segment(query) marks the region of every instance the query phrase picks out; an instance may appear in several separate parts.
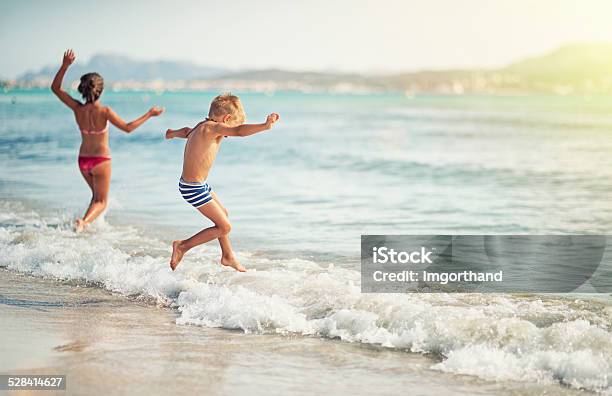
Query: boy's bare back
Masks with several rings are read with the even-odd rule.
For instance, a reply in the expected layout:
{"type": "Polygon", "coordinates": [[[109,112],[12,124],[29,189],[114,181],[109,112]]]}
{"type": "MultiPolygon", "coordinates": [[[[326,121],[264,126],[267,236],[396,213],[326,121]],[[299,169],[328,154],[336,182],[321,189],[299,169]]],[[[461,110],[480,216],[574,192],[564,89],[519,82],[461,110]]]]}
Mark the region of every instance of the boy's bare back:
{"type": "Polygon", "coordinates": [[[224,137],[216,132],[216,122],[208,120],[200,123],[193,129],[188,134],[184,152],[184,156],[182,176],[185,181],[193,181],[197,182],[206,180],[219,150],[223,138],[224,137]]]}

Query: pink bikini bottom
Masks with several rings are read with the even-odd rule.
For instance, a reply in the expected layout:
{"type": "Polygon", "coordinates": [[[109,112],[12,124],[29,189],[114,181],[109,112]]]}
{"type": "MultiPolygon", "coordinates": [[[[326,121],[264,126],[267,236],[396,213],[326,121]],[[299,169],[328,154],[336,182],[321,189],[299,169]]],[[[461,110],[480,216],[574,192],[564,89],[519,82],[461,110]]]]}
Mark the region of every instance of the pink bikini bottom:
{"type": "Polygon", "coordinates": [[[96,166],[103,162],[111,160],[111,157],[103,156],[78,156],[78,163],[79,167],[83,173],[91,174],[92,169],[96,166]]]}

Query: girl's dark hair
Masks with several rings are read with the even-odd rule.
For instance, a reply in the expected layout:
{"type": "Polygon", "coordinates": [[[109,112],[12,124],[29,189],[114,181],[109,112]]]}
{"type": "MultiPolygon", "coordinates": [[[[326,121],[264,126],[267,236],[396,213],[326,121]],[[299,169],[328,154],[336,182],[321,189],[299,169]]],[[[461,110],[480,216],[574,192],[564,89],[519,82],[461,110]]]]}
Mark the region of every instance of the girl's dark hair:
{"type": "Polygon", "coordinates": [[[86,103],[92,103],[99,99],[103,91],[104,87],[104,81],[102,77],[97,73],[93,72],[94,73],[88,73],[81,76],[80,83],[78,89],[86,103]]]}

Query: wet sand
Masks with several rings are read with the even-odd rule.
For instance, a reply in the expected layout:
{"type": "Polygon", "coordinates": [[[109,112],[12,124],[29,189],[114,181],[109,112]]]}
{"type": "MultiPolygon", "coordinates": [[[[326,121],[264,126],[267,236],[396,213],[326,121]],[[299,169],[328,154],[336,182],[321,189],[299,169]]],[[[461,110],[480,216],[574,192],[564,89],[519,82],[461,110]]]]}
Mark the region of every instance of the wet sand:
{"type": "MultiPolygon", "coordinates": [[[[21,374],[67,374],[67,390],[56,394],[88,395],[93,394],[158,394],[162,393],[222,395],[229,394],[261,395],[280,394],[304,395],[309,394],[393,395],[409,393],[413,395],[576,394],[581,392],[556,386],[487,382],[472,377],[446,374],[427,369],[436,359],[409,353],[331,340],[293,336],[245,334],[241,332],[175,324],[177,311],[110,293],[102,289],[32,277],[0,269],[0,315],[2,319],[0,373],[21,374]]],[[[29,393],[21,391],[13,394],[23,395],[29,393]]]]}

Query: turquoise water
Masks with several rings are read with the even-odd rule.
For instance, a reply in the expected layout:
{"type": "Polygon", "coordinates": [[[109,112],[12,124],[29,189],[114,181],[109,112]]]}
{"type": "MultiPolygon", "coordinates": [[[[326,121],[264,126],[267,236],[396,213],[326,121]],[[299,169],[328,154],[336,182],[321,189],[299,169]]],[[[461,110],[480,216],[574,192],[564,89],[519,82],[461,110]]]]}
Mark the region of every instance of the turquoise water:
{"type": "MultiPolygon", "coordinates": [[[[609,231],[612,217],[610,177],[612,173],[612,127],[611,98],[538,97],[452,97],[438,96],[410,98],[397,95],[345,96],[281,93],[271,96],[260,94],[242,94],[249,122],[261,122],[267,113],[277,111],[283,118],[274,130],[249,138],[226,139],[209,180],[230,212],[234,225],[233,238],[247,249],[295,251],[355,256],[361,233],[573,233],[609,231]]],[[[109,220],[181,227],[186,235],[203,225],[203,220],[179,198],[175,185],[181,169],[183,140],[164,141],[163,133],[167,127],[192,126],[204,117],[214,93],[162,93],[107,92],[102,99],[126,119],[136,117],[154,104],[166,107],[166,113],[128,136],[111,127],[111,147],[114,160],[109,220]]],[[[89,199],[89,192],[77,171],[76,158],[80,136],[70,111],[46,91],[10,91],[0,96],[0,159],[4,165],[0,171],[1,194],[40,202],[76,216],[82,213],[89,199]]]]}
{"type": "Polygon", "coordinates": [[[612,179],[612,97],[540,97],[353,95],[311,95],[291,93],[241,94],[249,121],[260,122],[272,111],[282,114],[276,129],[253,137],[225,139],[209,181],[231,214],[232,238],[240,259],[250,271],[242,275],[219,267],[219,251],[215,243],[191,250],[175,273],[168,268],[170,240],[188,236],[209,224],[182,200],[177,190],[184,141],[164,141],[164,129],[194,125],[203,118],[215,93],[107,92],[102,99],[126,119],[137,117],[153,105],[166,106],[166,113],[128,136],[111,127],[113,167],[109,209],[105,219],[80,235],[70,229],[74,218],[82,214],[91,196],[75,165],[80,136],[70,111],[46,91],[9,91],[0,96],[0,268],[99,287],[176,309],[177,324],[236,329],[249,333],[291,335],[328,338],[435,356],[425,370],[472,376],[489,381],[517,381],[544,387],[553,395],[563,386],[610,393],[612,387],[612,306],[608,297],[584,300],[576,296],[361,294],[359,272],[360,234],[526,233],[537,234],[610,233],[612,179]]]}

